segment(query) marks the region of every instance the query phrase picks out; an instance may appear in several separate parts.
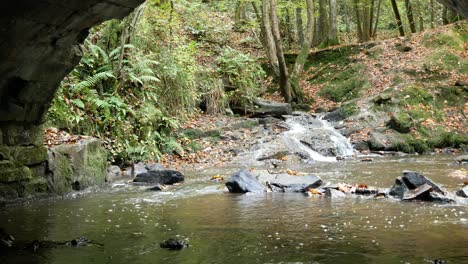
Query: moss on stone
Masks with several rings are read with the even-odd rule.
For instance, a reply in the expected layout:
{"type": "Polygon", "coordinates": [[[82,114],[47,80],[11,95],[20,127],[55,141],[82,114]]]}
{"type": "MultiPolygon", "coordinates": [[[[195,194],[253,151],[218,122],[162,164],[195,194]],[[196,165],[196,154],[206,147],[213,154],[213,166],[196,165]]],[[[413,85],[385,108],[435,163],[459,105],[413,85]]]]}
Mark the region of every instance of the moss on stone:
{"type": "Polygon", "coordinates": [[[341,102],[359,97],[360,91],[370,87],[370,82],[364,73],[366,68],[364,65],[353,64],[342,71],[338,71],[335,75],[329,77],[329,80],[321,90],[320,95],[330,100],[337,102],[341,102]]]}
{"type": "Polygon", "coordinates": [[[2,170],[0,172],[0,182],[14,182],[18,181],[27,180],[31,178],[32,176],[30,171],[28,167],[24,166],[20,167],[16,167],[8,169],[2,170]]]}
{"type": "Polygon", "coordinates": [[[391,128],[401,133],[409,133],[414,124],[413,119],[407,112],[399,112],[393,114],[388,124],[391,128]]]}
{"type": "Polygon", "coordinates": [[[461,28],[454,27],[454,28],[442,34],[438,33],[430,32],[425,34],[422,40],[423,45],[427,47],[434,48],[446,47],[451,48],[457,50],[464,50],[464,38],[466,38],[466,31],[461,28]]]}
{"type": "Polygon", "coordinates": [[[11,156],[15,163],[19,165],[31,165],[38,164],[47,160],[47,148],[44,146],[17,146],[15,147],[10,147],[11,156]]]}

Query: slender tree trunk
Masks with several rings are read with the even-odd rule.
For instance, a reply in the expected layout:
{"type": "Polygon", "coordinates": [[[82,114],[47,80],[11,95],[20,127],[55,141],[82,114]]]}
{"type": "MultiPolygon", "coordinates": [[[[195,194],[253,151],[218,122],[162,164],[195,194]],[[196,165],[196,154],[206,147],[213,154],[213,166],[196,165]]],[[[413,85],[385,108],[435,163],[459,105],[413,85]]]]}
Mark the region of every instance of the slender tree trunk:
{"type": "Polygon", "coordinates": [[[412,7],[410,0],[405,0],[405,4],[406,12],[410,28],[411,32],[412,33],[416,33],[416,29],[413,12],[412,7]]]}
{"type": "Polygon", "coordinates": [[[356,31],[359,43],[363,41],[363,33],[361,23],[361,16],[359,10],[359,0],[354,0],[354,6],[356,18],[356,31]]]}
{"type": "Polygon", "coordinates": [[[362,35],[363,41],[365,42],[369,41],[370,33],[369,34],[370,22],[370,17],[369,4],[369,0],[365,0],[364,3],[363,16],[362,35]]]}
{"type": "Polygon", "coordinates": [[[435,18],[434,13],[435,13],[434,6],[434,0],[430,0],[430,25],[431,29],[434,29],[434,16],[435,18]]]}
{"type": "Polygon", "coordinates": [[[272,30],[274,42],[275,44],[279,67],[279,79],[280,89],[283,96],[286,102],[292,102],[293,96],[291,87],[289,83],[289,78],[285,60],[281,41],[281,37],[279,27],[279,20],[276,11],[276,0],[270,0],[271,20],[272,30]]]}
{"type": "Polygon", "coordinates": [[[381,6],[382,0],[378,0],[377,11],[375,23],[374,28],[372,35],[372,38],[376,38],[377,34],[378,25],[380,16],[381,6]]]}
{"type": "Polygon", "coordinates": [[[445,6],[444,5],[442,12],[442,17],[443,25],[445,25],[449,24],[448,13],[448,8],[445,6]]]}
{"type": "Polygon", "coordinates": [[[398,12],[398,7],[396,3],[396,0],[391,0],[392,7],[394,12],[397,25],[399,30],[400,36],[405,36],[404,30],[403,27],[402,22],[399,11],[398,12]]]}
{"type": "Polygon", "coordinates": [[[327,0],[319,0],[319,12],[318,25],[318,29],[316,41],[316,44],[319,44],[324,41],[328,38],[328,19],[327,4],[327,0]]]}
{"type": "Polygon", "coordinates": [[[329,0],[330,17],[329,22],[329,26],[328,41],[330,45],[335,45],[339,43],[338,39],[337,30],[337,22],[338,24],[337,15],[337,1],[335,0],[329,0]]]}
{"type": "Polygon", "coordinates": [[[298,34],[299,44],[300,45],[302,45],[304,41],[303,21],[302,18],[302,9],[301,7],[297,7],[296,10],[296,25],[298,34]]]}
{"type": "Polygon", "coordinates": [[[349,5],[345,3],[345,17],[344,15],[345,29],[346,33],[350,33],[351,31],[350,18],[352,14],[352,11],[350,11],[349,5]]]}
{"type": "Polygon", "coordinates": [[[124,27],[121,37],[121,42],[119,58],[117,67],[115,73],[115,77],[116,75],[117,79],[121,78],[122,73],[123,61],[125,54],[125,45],[129,43],[136,27],[136,25],[141,17],[143,13],[145,7],[145,3],[141,4],[143,5],[138,6],[134,12],[133,11],[133,16],[131,21],[128,25],[124,27]]]}
{"type": "Polygon", "coordinates": [[[276,53],[277,53],[273,35],[272,31],[270,13],[270,5],[269,0],[263,0],[262,7],[262,26],[264,33],[264,39],[266,47],[266,52],[268,59],[269,59],[275,75],[278,79],[280,77],[279,62],[276,53]]]}
{"type": "Polygon", "coordinates": [[[313,34],[315,26],[314,17],[314,5],[313,0],[306,0],[307,6],[307,22],[306,37],[301,47],[301,50],[296,59],[291,75],[291,85],[293,93],[293,100],[297,103],[303,103],[305,98],[302,88],[300,86],[299,80],[304,68],[305,63],[307,60],[312,43],[313,39],[313,34]]]}
{"type": "Polygon", "coordinates": [[[369,26],[368,30],[369,38],[371,38],[372,37],[373,27],[374,14],[375,4],[375,0],[369,0],[371,1],[370,12],[369,26]]]}

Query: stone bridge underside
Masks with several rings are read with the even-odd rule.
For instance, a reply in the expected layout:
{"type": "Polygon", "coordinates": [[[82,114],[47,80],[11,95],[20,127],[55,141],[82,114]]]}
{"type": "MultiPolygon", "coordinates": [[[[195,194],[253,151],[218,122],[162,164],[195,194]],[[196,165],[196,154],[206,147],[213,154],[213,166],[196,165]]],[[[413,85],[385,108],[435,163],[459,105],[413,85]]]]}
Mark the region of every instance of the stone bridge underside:
{"type": "MultiPolygon", "coordinates": [[[[41,125],[44,116],[61,81],[78,63],[82,55],[79,45],[87,38],[89,28],[111,18],[123,18],[145,0],[16,0],[2,2],[0,12],[0,197],[20,197],[32,192],[44,192],[44,178],[47,173],[47,151],[43,144],[43,131],[41,125]]],[[[468,0],[437,0],[467,17],[468,17],[468,0]]]]}
{"type": "Polygon", "coordinates": [[[19,197],[36,192],[44,191],[43,177],[46,169],[44,164],[47,157],[47,151],[43,144],[43,131],[41,125],[45,114],[61,81],[78,63],[82,55],[79,44],[85,40],[91,27],[109,19],[124,17],[145,0],[17,0],[2,2],[0,12],[0,197],[19,197]]]}

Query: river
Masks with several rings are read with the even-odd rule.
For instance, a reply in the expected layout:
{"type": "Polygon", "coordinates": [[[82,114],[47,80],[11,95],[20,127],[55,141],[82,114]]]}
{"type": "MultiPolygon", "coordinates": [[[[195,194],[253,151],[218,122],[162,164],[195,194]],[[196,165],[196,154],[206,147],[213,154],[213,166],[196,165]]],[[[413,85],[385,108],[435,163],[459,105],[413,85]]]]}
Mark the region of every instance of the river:
{"type": "MultiPolygon", "coordinates": [[[[452,263],[468,263],[468,207],[464,205],[443,205],[421,202],[401,202],[388,199],[377,199],[353,197],[337,200],[293,194],[272,193],[239,195],[226,192],[222,183],[208,181],[213,174],[229,176],[239,168],[213,168],[205,171],[184,171],[187,179],[183,185],[172,187],[162,192],[149,192],[140,187],[123,184],[115,184],[102,189],[72,194],[60,199],[38,200],[19,205],[10,205],[0,209],[0,226],[15,236],[17,241],[34,240],[66,241],[83,235],[98,244],[80,247],[61,246],[41,249],[35,255],[30,249],[1,256],[1,263],[232,263],[430,263],[435,259],[442,259],[452,263]],[[188,239],[190,247],[180,251],[170,251],[159,247],[160,242],[175,236],[188,239]]],[[[370,186],[390,187],[404,169],[419,171],[452,191],[460,187],[461,180],[446,175],[463,167],[451,165],[455,156],[442,155],[438,156],[416,156],[377,158],[372,162],[362,162],[353,159],[337,162],[318,162],[310,164],[301,163],[294,169],[317,174],[326,182],[366,183],[370,186]]]]}

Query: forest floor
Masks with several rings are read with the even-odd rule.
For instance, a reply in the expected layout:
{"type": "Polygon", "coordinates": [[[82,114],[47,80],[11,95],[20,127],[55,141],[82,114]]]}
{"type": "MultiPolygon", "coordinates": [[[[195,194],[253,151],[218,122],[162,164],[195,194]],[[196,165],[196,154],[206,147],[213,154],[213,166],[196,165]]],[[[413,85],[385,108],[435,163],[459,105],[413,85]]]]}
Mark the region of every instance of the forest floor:
{"type": "MultiPolygon", "coordinates": [[[[372,145],[373,135],[380,134],[385,136],[382,140],[384,148],[409,152],[423,150],[435,151],[433,147],[448,147],[465,142],[468,131],[466,119],[468,112],[468,46],[468,28],[465,24],[460,27],[449,25],[407,37],[401,37],[375,42],[350,45],[341,45],[311,52],[301,84],[308,97],[313,99],[311,103],[311,113],[337,111],[343,114],[342,120],[337,124],[343,134],[350,137],[355,145],[363,142],[367,145],[372,145]],[[440,142],[432,143],[430,137],[440,137],[440,142]],[[457,135],[455,139],[446,139],[448,133],[457,135]],[[397,123],[392,125],[390,120],[397,123]]],[[[182,126],[185,131],[196,129],[199,135],[207,134],[212,136],[193,136],[183,138],[180,142],[188,151],[182,153],[165,155],[161,161],[173,167],[196,165],[201,167],[228,164],[237,153],[247,149],[257,142],[262,126],[248,118],[210,115],[198,115],[182,126]]],[[[283,102],[278,92],[264,94],[264,98],[272,101],[283,102]]],[[[290,62],[294,54],[287,54],[290,62]]]]}

